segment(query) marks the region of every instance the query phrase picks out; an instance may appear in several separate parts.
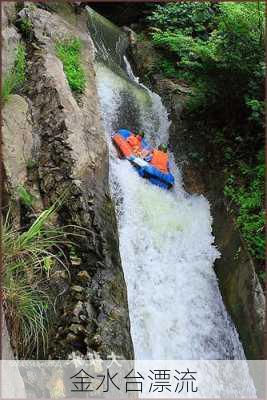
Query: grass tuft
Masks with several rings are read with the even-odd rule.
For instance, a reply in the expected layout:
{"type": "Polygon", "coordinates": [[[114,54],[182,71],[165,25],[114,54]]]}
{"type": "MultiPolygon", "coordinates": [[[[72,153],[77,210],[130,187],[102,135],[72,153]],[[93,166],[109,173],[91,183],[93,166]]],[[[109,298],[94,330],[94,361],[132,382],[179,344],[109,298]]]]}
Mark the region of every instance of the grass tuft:
{"type": "Polygon", "coordinates": [[[71,38],[56,42],[56,51],[57,55],[63,64],[64,71],[66,75],[69,85],[72,91],[79,93],[83,93],[85,89],[86,83],[86,79],[84,70],[81,64],[81,43],[80,39],[75,38],[71,38]]]}
{"type": "Polygon", "coordinates": [[[20,89],[26,78],[26,52],[25,47],[22,43],[17,46],[16,58],[15,61],[14,66],[10,72],[9,72],[4,80],[2,88],[2,97],[3,103],[7,102],[11,94],[16,90],[20,89]]]}
{"type": "Polygon", "coordinates": [[[48,296],[48,280],[56,264],[59,264],[68,270],[64,248],[74,245],[69,238],[70,234],[66,232],[65,227],[58,228],[49,224],[49,220],[53,216],[60,205],[59,201],[51,207],[43,211],[37,218],[27,231],[23,232],[13,227],[9,212],[5,222],[2,227],[2,236],[4,275],[4,303],[7,317],[10,328],[13,345],[16,353],[21,358],[28,357],[35,352],[37,357],[40,351],[45,355],[47,347],[48,313],[51,303],[48,296]]]}

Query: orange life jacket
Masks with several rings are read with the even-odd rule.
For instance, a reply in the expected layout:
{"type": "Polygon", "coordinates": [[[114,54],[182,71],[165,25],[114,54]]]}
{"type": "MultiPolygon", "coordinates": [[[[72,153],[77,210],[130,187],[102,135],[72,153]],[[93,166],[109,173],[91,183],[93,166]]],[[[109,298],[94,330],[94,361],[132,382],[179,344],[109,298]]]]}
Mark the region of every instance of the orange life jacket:
{"type": "Polygon", "coordinates": [[[153,166],[157,168],[162,172],[167,173],[168,171],[168,157],[167,153],[164,152],[159,150],[154,150],[152,156],[151,162],[150,162],[153,166]]]}
{"type": "Polygon", "coordinates": [[[142,137],[140,141],[140,138],[132,134],[128,137],[127,141],[130,145],[132,148],[134,153],[139,152],[142,150],[141,147],[141,143],[142,137]]]}
{"type": "Polygon", "coordinates": [[[132,155],[133,154],[133,150],[129,143],[119,134],[115,134],[112,138],[113,141],[119,149],[122,154],[126,157],[128,157],[132,155]]]}

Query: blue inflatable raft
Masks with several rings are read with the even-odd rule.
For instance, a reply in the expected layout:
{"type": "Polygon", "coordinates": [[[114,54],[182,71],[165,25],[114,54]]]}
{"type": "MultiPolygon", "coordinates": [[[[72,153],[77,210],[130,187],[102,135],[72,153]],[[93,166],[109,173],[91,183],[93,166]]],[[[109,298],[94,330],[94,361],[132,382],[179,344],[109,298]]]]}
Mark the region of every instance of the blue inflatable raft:
{"type": "MultiPolygon", "coordinates": [[[[136,169],[139,175],[144,178],[148,179],[151,183],[165,189],[171,189],[175,183],[174,176],[170,173],[164,173],[152,165],[148,162],[139,157],[135,157],[132,153],[126,140],[130,136],[131,132],[125,129],[121,129],[112,136],[113,141],[116,146],[120,151],[132,164],[136,169]]],[[[151,149],[151,147],[144,138],[142,141],[142,149],[151,149]]]]}

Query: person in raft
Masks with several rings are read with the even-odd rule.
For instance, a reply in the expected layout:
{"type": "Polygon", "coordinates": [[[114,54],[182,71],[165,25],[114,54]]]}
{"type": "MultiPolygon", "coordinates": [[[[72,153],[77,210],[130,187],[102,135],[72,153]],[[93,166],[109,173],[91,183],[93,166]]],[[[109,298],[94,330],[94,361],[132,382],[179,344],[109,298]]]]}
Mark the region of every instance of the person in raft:
{"type": "Polygon", "coordinates": [[[144,131],[134,130],[132,132],[131,130],[131,134],[128,138],[127,141],[132,148],[133,150],[134,155],[138,157],[142,157],[144,156],[142,153],[142,141],[145,135],[144,131]]]}
{"type": "Polygon", "coordinates": [[[169,158],[167,152],[168,146],[165,144],[160,144],[157,149],[152,150],[152,151],[149,155],[145,157],[145,160],[149,162],[152,165],[164,173],[168,173],[169,171],[169,158]]]}

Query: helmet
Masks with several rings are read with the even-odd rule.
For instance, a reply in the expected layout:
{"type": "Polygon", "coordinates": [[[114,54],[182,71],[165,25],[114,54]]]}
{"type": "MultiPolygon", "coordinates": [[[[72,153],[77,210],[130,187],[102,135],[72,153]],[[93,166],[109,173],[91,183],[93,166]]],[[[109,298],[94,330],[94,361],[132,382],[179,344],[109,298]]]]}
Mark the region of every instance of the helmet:
{"type": "Polygon", "coordinates": [[[158,149],[166,153],[168,148],[167,144],[160,144],[158,147],[158,149]]]}
{"type": "Polygon", "coordinates": [[[135,136],[139,135],[139,129],[135,128],[132,130],[132,132],[135,136]]]}
{"type": "Polygon", "coordinates": [[[140,135],[143,139],[145,135],[145,132],[144,131],[140,131],[139,133],[139,137],[140,135]]]}

